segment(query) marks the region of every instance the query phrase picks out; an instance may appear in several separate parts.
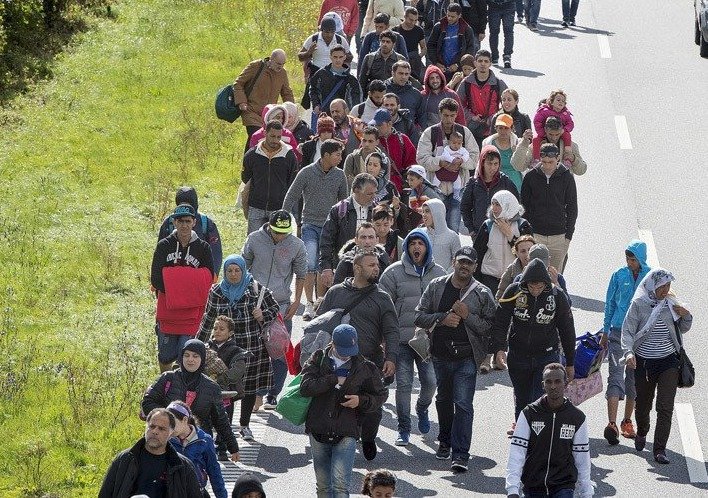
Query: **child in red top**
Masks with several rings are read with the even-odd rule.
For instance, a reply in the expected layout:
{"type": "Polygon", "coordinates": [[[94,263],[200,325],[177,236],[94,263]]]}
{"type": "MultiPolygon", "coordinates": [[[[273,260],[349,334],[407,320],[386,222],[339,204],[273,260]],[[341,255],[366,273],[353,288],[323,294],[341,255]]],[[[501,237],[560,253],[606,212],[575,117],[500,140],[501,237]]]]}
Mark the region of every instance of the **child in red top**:
{"type": "Polygon", "coordinates": [[[546,136],[544,126],[546,119],[551,116],[557,117],[561,121],[564,131],[562,135],[562,140],[565,148],[571,148],[571,137],[570,133],[574,128],[574,124],[571,113],[566,106],[567,97],[563,90],[553,90],[544,104],[540,105],[534,117],[534,126],[537,135],[533,140],[533,156],[534,160],[540,160],[540,146],[546,136]]]}

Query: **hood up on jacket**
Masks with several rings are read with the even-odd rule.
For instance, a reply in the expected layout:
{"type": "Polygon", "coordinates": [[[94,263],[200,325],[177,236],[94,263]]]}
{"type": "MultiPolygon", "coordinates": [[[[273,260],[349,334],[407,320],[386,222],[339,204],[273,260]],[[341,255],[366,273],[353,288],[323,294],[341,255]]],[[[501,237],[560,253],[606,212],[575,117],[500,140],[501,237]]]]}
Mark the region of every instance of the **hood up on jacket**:
{"type": "Polygon", "coordinates": [[[261,483],[255,475],[251,473],[245,473],[236,480],[233,491],[232,498],[240,498],[252,492],[259,492],[263,498],[266,498],[266,494],[261,483]]]}
{"type": "MultiPolygon", "coordinates": [[[[474,174],[475,178],[484,179],[484,162],[487,155],[491,152],[495,152],[499,157],[500,155],[498,149],[494,145],[488,144],[482,147],[479,158],[478,166],[475,170],[474,174]]],[[[498,179],[500,175],[501,167],[500,167],[492,181],[493,182],[498,179]]]]}
{"type": "Polygon", "coordinates": [[[439,199],[428,199],[422,206],[428,206],[429,210],[430,209],[434,224],[433,228],[435,231],[442,232],[449,230],[451,231],[447,225],[446,220],[446,209],[444,203],[439,199]]]}
{"type": "Polygon", "coordinates": [[[542,282],[546,283],[547,287],[550,287],[552,283],[548,270],[542,260],[536,258],[530,261],[522,273],[520,281],[523,284],[527,284],[530,282],[542,282]]]}
{"type": "Polygon", "coordinates": [[[194,208],[195,212],[198,212],[198,196],[196,190],[192,187],[187,186],[183,186],[178,189],[176,194],[175,201],[176,205],[184,203],[188,203],[194,208]]]}
{"type": "Polygon", "coordinates": [[[423,80],[423,84],[422,95],[426,95],[433,92],[428,83],[430,75],[434,73],[438,74],[441,79],[441,84],[440,91],[444,90],[447,84],[446,78],[442,70],[440,70],[436,65],[431,65],[426,68],[423,80]]]}
{"type": "Polygon", "coordinates": [[[634,239],[630,241],[625,250],[632,253],[640,263],[642,270],[648,269],[649,267],[646,260],[647,258],[647,247],[646,243],[638,239],[634,239]]]}
{"type": "Polygon", "coordinates": [[[280,104],[269,104],[264,107],[262,111],[263,124],[264,128],[265,126],[275,113],[279,110],[283,112],[284,122],[287,122],[288,111],[284,105],[280,104]]]}
{"type": "Polygon", "coordinates": [[[415,228],[403,239],[403,251],[402,260],[407,264],[411,265],[419,275],[423,274],[425,269],[434,264],[433,257],[433,247],[425,231],[420,228],[415,228]],[[423,241],[426,247],[426,255],[422,266],[420,268],[413,263],[414,259],[409,252],[408,243],[414,239],[419,239],[423,241]]]}

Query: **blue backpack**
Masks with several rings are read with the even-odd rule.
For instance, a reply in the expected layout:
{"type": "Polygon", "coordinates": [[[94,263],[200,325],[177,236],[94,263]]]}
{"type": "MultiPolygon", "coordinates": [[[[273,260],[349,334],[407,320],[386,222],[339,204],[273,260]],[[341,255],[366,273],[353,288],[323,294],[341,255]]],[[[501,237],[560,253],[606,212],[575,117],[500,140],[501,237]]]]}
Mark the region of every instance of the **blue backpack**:
{"type": "Polygon", "coordinates": [[[594,334],[588,332],[576,339],[576,349],[574,366],[575,378],[586,378],[591,374],[599,370],[606,355],[607,350],[600,345],[600,338],[603,332],[599,332],[594,334]]]}

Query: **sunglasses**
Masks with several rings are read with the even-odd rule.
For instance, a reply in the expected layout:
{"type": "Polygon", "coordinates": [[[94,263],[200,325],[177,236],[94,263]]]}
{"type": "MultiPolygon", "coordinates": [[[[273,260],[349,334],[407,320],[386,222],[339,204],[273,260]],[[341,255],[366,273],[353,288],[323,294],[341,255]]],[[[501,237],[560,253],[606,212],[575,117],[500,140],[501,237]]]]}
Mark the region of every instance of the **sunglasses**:
{"type": "Polygon", "coordinates": [[[541,152],[540,155],[540,157],[548,157],[553,158],[558,157],[558,153],[556,152],[541,152]]]}

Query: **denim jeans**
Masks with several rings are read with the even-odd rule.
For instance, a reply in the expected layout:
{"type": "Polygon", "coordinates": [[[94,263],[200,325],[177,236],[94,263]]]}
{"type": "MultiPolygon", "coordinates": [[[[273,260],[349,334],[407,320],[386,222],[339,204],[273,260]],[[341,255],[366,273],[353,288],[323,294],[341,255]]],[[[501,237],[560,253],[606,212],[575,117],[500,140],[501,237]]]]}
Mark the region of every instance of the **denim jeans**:
{"type": "Polygon", "coordinates": [[[516,12],[517,16],[523,16],[524,14],[525,7],[524,6],[524,0],[515,0],[515,4],[516,12]]]}
{"type": "Polygon", "coordinates": [[[310,434],[310,442],[316,479],[317,498],[332,498],[348,497],[356,448],[356,439],[349,437],[345,437],[336,445],[320,443],[310,434]]]}
{"type": "Polygon", "coordinates": [[[489,32],[489,40],[492,57],[492,60],[499,60],[498,40],[500,31],[500,24],[503,25],[504,39],[504,46],[503,55],[505,59],[510,58],[513,52],[514,38],[514,23],[515,5],[512,1],[500,5],[493,3],[489,4],[488,12],[489,32]]]}
{"type": "Polygon", "coordinates": [[[442,195],[441,197],[446,209],[446,221],[448,228],[458,233],[461,222],[460,193],[456,198],[454,192],[447,195],[442,195]]]}
{"type": "Polygon", "coordinates": [[[248,219],[247,234],[249,234],[260,229],[262,225],[268,222],[270,215],[273,211],[268,211],[257,208],[251,207],[249,205],[248,214],[248,219]]]}
{"type": "Polygon", "coordinates": [[[573,498],[575,492],[574,488],[566,488],[564,489],[557,490],[549,494],[542,492],[536,492],[524,491],[524,496],[527,498],[573,498]]]}
{"type": "Polygon", "coordinates": [[[473,359],[461,360],[449,360],[432,358],[437,381],[436,409],[439,421],[439,443],[450,446],[453,460],[469,461],[474,412],[473,403],[476,384],[477,367],[473,359]]]}
{"type": "Polygon", "coordinates": [[[400,344],[396,365],[396,409],[399,432],[411,433],[411,397],[414,374],[414,363],[417,367],[421,385],[420,394],[416,406],[416,411],[423,411],[429,408],[436,389],[436,380],[434,368],[430,361],[423,362],[419,355],[407,344],[400,344]]]}
{"type": "Polygon", "coordinates": [[[563,20],[568,22],[573,21],[574,23],[577,12],[580,0],[562,0],[562,8],[563,20]]]}
{"type": "Polygon", "coordinates": [[[541,6],[541,0],[527,0],[526,11],[526,21],[528,25],[536,25],[538,20],[539,15],[541,6]]]}
{"type": "Polygon", "coordinates": [[[552,352],[538,356],[528,356],[516,353],[511,349],[508,354],[508,364],[509,374],[513,387],[515,402],[515,420],[517,419],[521,411],[530,403],[540,398],[543,393],[542,384],[542,375],[544,367],[551,363],[558,362],[560,358],[557,351],[552,352]]]}
{"type": "Polygon", "coordinates": [[[305,246],[307,258],[307,271],[313,273],[317,271],[318,267],[319,246],[319,242],[322,230],[322,228],[312,224],[304,223],[301,228],[301,238],[303,241],[305,246]]]}

